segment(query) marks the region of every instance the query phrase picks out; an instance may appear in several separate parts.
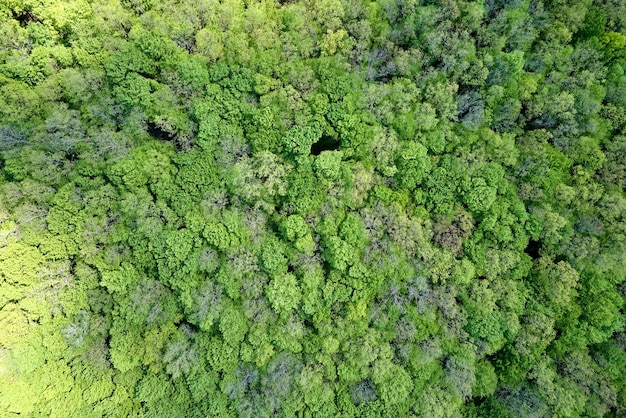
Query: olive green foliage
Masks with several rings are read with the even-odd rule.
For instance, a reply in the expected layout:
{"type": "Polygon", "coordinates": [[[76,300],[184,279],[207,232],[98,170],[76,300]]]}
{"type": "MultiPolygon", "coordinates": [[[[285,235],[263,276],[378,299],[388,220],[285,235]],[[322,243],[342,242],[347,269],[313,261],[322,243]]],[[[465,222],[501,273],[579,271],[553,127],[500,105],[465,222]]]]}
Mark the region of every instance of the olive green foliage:
{"type": "Polygon", "coordinates": [[[376,0],[202,0],[198,1],[108,0],[0,0],[0,417],[611,417],[626,416],[626,5],[620,0],[376,0]]]}

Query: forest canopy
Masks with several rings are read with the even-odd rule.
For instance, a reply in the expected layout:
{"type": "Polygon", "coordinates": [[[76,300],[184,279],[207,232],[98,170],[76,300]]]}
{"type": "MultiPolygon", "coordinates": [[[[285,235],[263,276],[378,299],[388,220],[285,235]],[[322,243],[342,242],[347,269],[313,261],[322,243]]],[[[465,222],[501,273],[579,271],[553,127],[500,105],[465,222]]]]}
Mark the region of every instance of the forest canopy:
{"type": "Polygon", "coordinates": [[[626,2],[619,0],[197,0],[0,0],[0,417],[626,417],[626,2]]]}

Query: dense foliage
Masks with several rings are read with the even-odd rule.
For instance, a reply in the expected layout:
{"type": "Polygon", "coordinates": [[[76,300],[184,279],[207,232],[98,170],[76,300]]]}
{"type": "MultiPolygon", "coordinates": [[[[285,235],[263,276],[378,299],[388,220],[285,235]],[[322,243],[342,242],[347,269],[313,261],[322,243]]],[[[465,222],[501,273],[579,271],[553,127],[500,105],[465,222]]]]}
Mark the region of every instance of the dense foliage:
{"type": "Polygon", "coordinates": [[[626,3],[620,0],[302,0],[298,1],[256,0],[0,0],[0,417],[288,417],[529,417],[626,416],[626,3]]]}

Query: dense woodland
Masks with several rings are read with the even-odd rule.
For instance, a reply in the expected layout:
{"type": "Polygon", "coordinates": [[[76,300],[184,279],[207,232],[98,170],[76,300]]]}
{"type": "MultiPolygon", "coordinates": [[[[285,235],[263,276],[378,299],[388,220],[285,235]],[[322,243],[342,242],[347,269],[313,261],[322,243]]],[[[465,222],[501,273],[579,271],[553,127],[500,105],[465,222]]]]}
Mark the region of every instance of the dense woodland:
{"type": "Polygon", "coordinates": [[[626,417],[626,3],[622,0],[299,0],[0,0],[0,417],[626,417]]]}

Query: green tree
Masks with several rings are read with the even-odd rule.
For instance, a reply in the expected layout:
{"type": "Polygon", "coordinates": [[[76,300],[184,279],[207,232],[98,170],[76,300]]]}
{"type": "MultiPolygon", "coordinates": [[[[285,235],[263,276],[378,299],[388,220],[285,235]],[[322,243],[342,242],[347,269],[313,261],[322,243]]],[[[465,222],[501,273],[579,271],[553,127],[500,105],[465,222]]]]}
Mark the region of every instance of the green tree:
{"type": "Polygon", "coordinates": [[[287,316],[295,309],[299,306],[301,297],[301,291],[298,285],[296,278],[293,274],[288,273],[280,276],[276,276],[271,281],[269,286],[266,291],[266,294],[274,310],[281,316],[287,316]]]}

